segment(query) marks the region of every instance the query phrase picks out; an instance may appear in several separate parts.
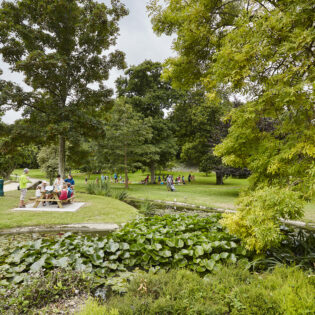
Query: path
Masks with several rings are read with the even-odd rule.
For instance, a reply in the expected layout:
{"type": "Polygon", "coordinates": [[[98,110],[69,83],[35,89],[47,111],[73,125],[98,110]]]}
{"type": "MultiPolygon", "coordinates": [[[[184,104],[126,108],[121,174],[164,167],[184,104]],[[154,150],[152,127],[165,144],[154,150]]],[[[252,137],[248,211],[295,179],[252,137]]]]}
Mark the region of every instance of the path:
{"type": "MultiPolygon", "coordinates": [[[[16,182],[11,182],[13,183],[5,184],[4,187],[4,192],[7,192],[17,190],[18,183],[16,182]]],[[[27,188],[28,188],[33,185],[37,182],[40,181],[39,179],[29,178],[30,183],[28,183],[27,188]]]]}
{"type": "Polygon", "coordinates": [[[112,232],[117,230],[125,224],[119,224],[121,225],[110,223],[83,223],[81,224],[60,225],[50,226],[42,226],[20,227],[0,230],[0,235],[10,234],[31,233],[38,233],[71,232],[83,232],[87,233],[104,232],[112,232]]]}

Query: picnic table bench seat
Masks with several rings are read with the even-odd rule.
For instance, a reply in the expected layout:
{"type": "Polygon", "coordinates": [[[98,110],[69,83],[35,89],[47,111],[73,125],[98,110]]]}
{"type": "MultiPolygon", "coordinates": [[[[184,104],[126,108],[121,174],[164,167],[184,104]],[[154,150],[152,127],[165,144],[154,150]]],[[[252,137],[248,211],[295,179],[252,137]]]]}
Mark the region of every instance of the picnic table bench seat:
{"type": "Polygon", "coordinates": [[[62,208],[62,204],[69,203],[70,203],[74,200],[75,196],[74,195],[69,198],[62,200],[60,200],[57,193],[53,192],[53,198],[49,199],[42,198],[44,194],[43,193],[41,197],[35,199],[34,209],[35,208],[37,208],[41,201],[42,202],[57,202],[59,208],[62,208]]]}

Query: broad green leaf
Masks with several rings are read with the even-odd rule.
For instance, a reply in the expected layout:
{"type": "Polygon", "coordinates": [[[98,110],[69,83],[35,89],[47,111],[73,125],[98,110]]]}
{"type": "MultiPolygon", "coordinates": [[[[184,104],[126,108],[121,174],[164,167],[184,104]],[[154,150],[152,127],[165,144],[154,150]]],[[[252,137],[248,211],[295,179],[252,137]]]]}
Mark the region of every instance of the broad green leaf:
{"type": "Polygon", "coordinates": [[[204,266],[210,271],[212,271],[215,265],[215,261],[211,259],[212,260],[207,260],[204,262],[204,266]]]}
{"type": "Polygon", "coordinates": [[[221,252],[223,253],[220,253],[220,258],[225,259],[229,256],[229,253],[225,252],[221,252]]]}
{"type": "Polygon", "coordinates": [[[119,248],[119,243],[113,242],[111,242],[106,245],[106,250],[109,252],[116,252],[119,248]]]}
{"type": "Polygon", "coordinates": [[[220,254],[212,254],[211,257],[212,260],[216,261],[220,260],[220,254]]]}
{"type": "Polygon", "coordinates": [[[171,251],[167,250],[163,250],[165,251],[160,251],[159,254],[160,256],[165,257],[171,257],[172,255],[171,251]]]}
{"type": "Polygon", "coordinates": [[[46,258],[47,256],[45,255],[41,257],[41,258],[31,265],[30,270],[33,272],[39,272],[41,269],[45,264],[46,258]]]}
{"type": "Polygon", "coordinates": [[[203,255],[204,254],[204,250],[202,246],[195,246],[194,251],[195,256],[198,257],[203,255]]]}

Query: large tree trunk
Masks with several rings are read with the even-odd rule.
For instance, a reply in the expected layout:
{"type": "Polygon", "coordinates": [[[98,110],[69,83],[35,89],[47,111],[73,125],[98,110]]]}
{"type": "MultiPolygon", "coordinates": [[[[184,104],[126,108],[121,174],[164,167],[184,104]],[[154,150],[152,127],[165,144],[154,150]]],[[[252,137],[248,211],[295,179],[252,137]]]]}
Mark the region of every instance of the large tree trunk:
{"type": "Polygon", "coordinates": [[[59,138],[59,173],[64,180],[65,176],[65,155],[66,151],[65,146],[65,137],[61,136],[59,138]]]}
{"type": "Polygon", "coordinates": [[[223,185],[223,172],[219,171],[217,171],[216,174],[216,185],[223,185]]]}
{"type": "Polygon", "coordinates": [[[155,184],[155,165],[151,165],[150,172],[151,170],[151,184],[155,184]]]}
{"type": "Polygon", "coordinates": [[[124,151],[124,163],[125,179],[125,187],[127,190],[129,186],[128,185],[128,174],[127,159],[127,149],[125,144],[124,151]]]}

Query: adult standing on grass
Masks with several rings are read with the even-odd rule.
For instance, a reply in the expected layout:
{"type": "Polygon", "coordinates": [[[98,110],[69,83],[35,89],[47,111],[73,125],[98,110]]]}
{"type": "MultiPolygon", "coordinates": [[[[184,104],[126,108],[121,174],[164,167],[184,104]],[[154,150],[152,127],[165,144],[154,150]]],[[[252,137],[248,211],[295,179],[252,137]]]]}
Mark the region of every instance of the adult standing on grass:
{"type": "Polygon", "coordinates": [[[21,208],[25,208],[25,199],[27,191],[27,187],[28,179],[26,175],[29,173],[29,169],[25,168],[22,175],[20,176],[19,181],[19,186],[21,191],[19,207],[21,208]]]}

